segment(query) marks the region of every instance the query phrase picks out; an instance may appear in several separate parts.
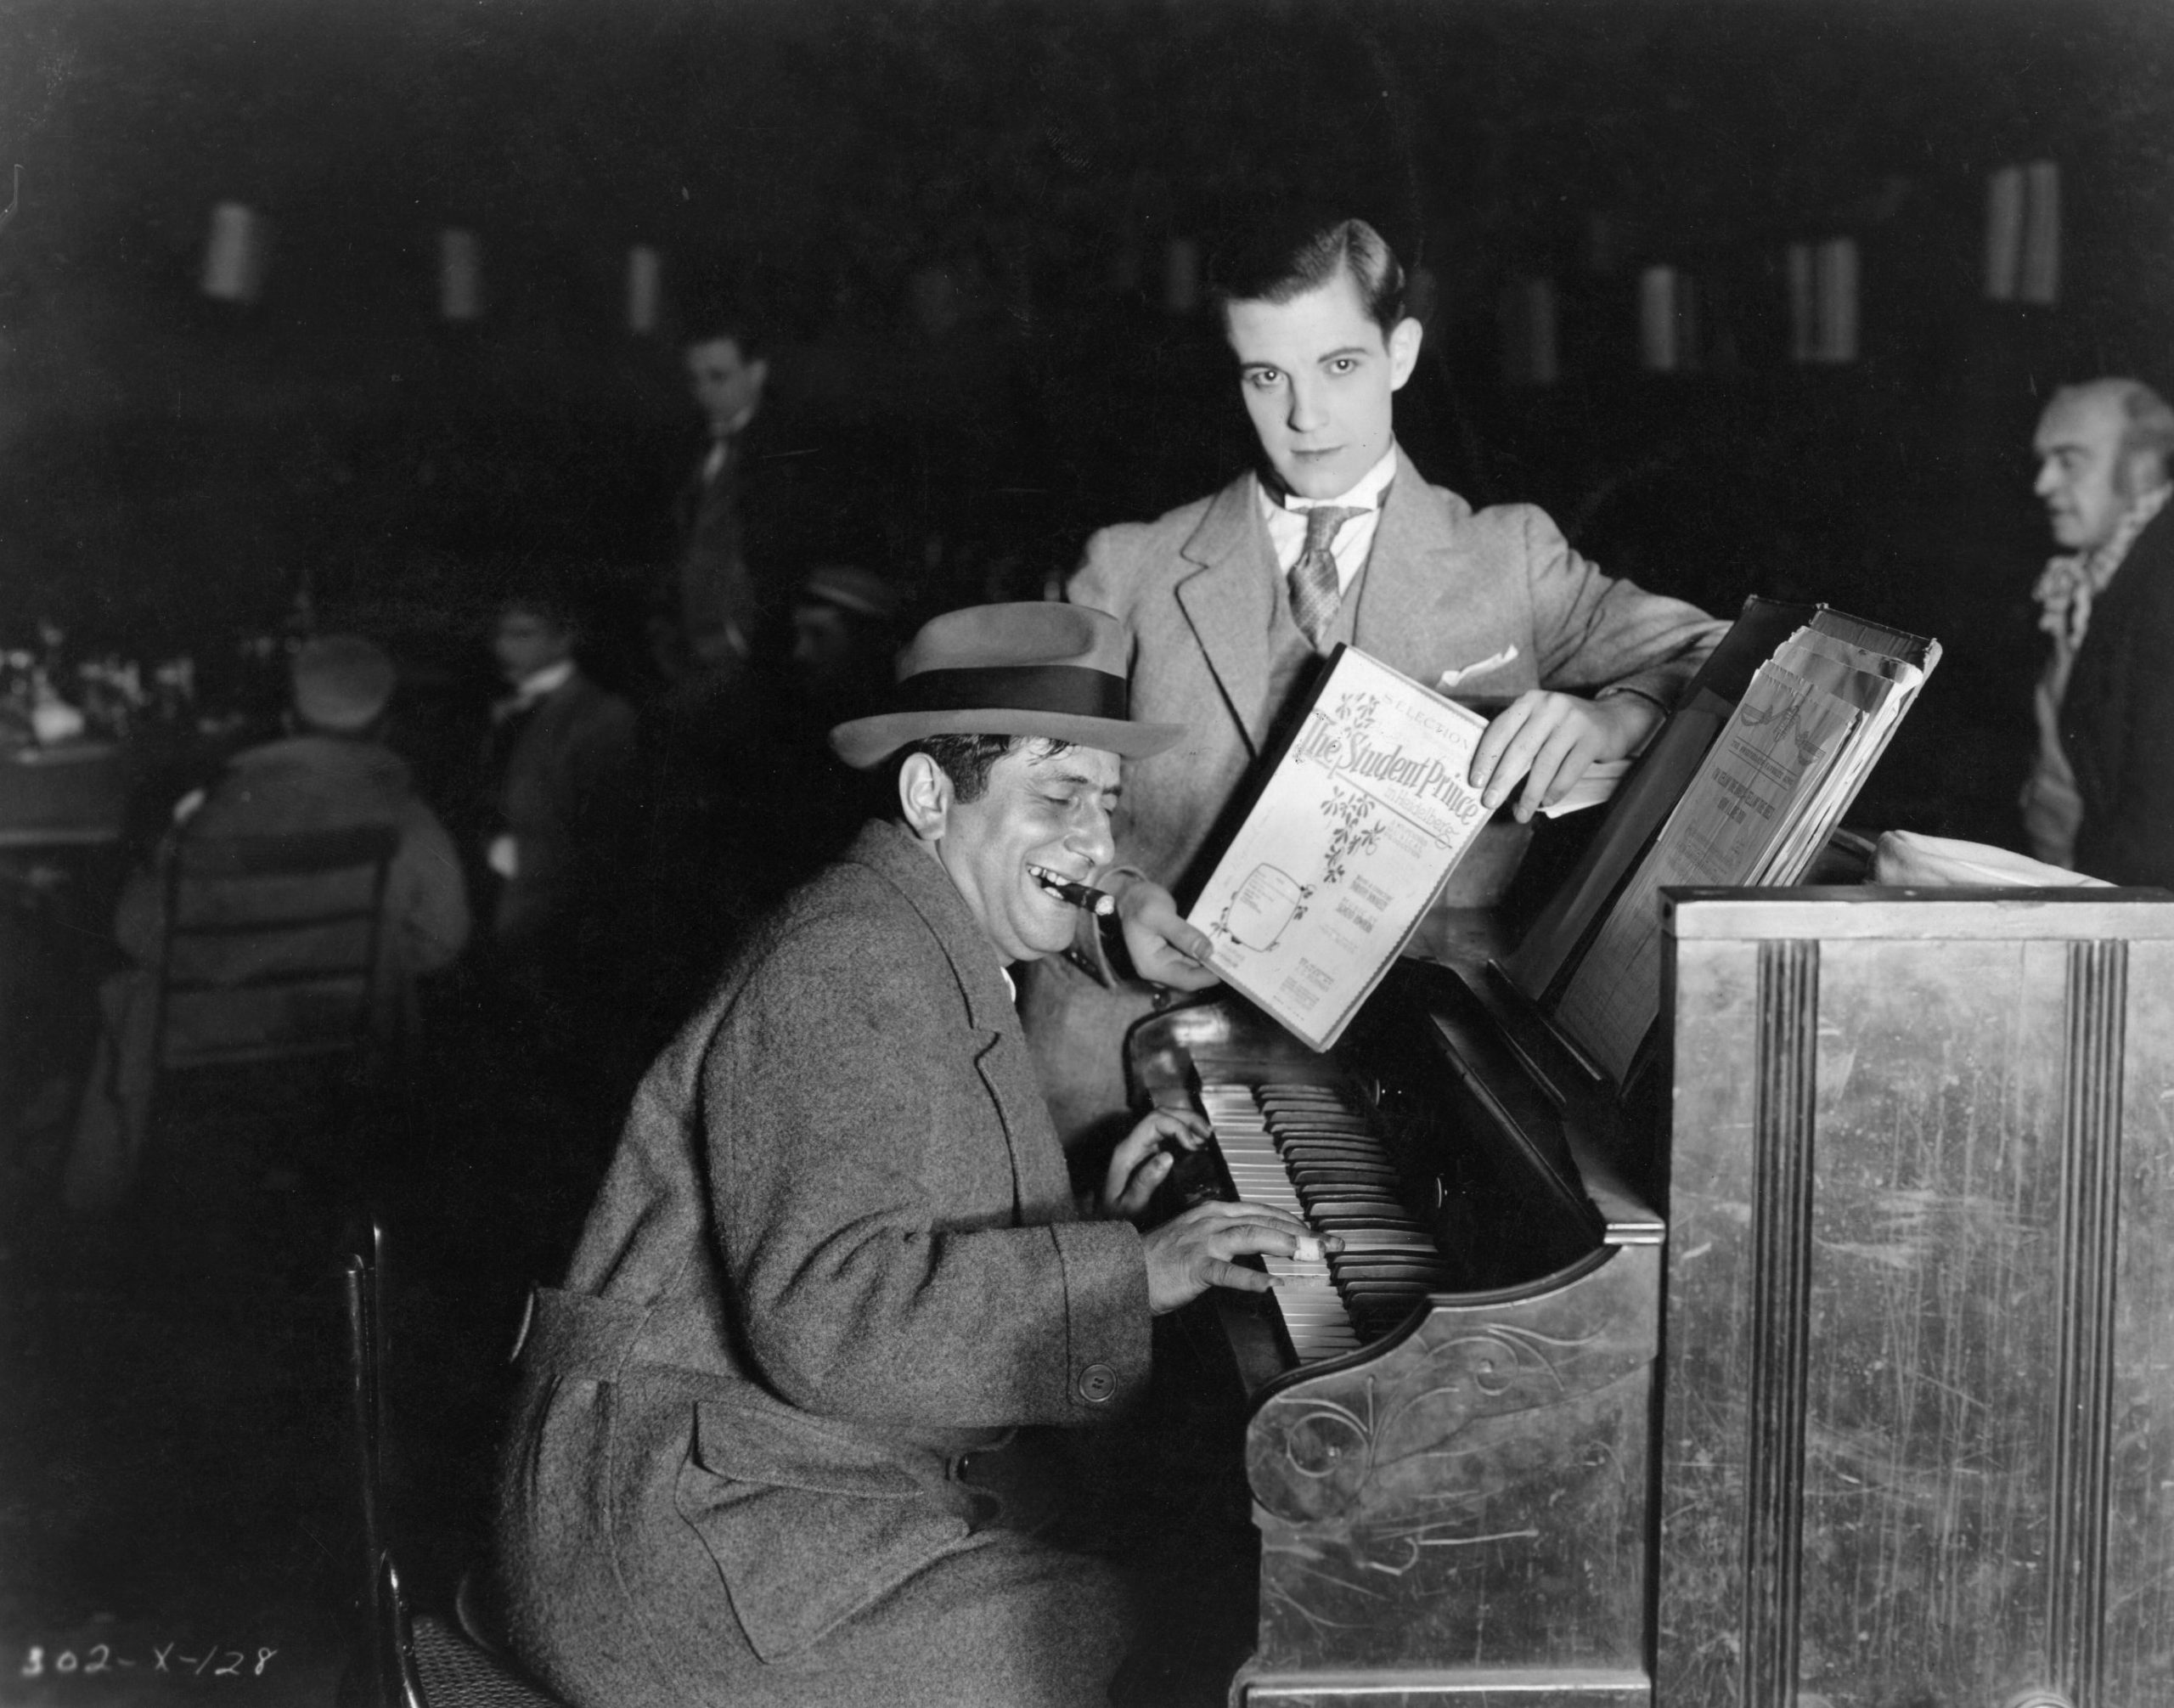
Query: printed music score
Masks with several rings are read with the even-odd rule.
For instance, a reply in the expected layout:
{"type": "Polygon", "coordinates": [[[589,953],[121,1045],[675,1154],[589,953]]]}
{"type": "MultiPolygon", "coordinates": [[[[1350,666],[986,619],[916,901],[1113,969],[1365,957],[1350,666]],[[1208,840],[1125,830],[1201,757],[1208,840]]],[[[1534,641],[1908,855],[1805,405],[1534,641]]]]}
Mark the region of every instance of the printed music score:
{"type": "Polygon", "coordinates": [[[1227,981],[1314,1050],[1328,1051],[1406,943],[1490,814],[1465,779],[1487,721],[1348,645],[1334,653],[1307,710],[1188,918],[1215,941],[1214,964],[1227,981]]]}
{"type": "Polygon", "coordinates": [[[1619,1085],[1652,1027],[1659,1002],[1661,947],[1659,892],[1670,887],[1785,885],[1798,882],[1839,821],[1940,657],[1937,642],[1922,643],[1913,658],[1892,649],[1909,639],[1823,610],[1763,663],[1579,962],[1555,1012],[1556,1021],[1619,1085]]]}

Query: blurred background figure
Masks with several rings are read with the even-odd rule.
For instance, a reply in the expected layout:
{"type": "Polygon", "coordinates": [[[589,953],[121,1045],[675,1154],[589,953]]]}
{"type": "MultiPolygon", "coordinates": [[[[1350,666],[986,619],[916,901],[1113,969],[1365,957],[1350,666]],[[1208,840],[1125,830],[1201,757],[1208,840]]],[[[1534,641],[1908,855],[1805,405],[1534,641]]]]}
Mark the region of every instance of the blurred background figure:
{"type": "Polygon", "coordinates": [[[678,694],[696,700],[709,698],[744,672],[754,651],[764,602],[748,553],[749,460],[760,451],[760,435],[752,437],[770,371],[751,321],[741,316],[715,313],[696,324],[684,349],[690,392],[702,416],[705,437],[701,456],[674,501],[675,552],[653,602],[651,631],[654,663],[662,679],[678,694]]]}
{"type": "Polygon", "coordinates": [[[794,595],[791,611],[792,646],[774,692],[766,699],[768,733],[752,778],[760,792],[762,835],[746,839],[742,858],[752,902],[767,906],[842,851],[865,819],[884,808],[864,775],[842,764],[829,747],[825,732],[837,724],[866,713],[886,698],[892,686],[906,605],[898,586],[871,569],[852,564],[825,564],[808,572],[794,595]]]}
{"type": "MultiPolygon", "coordinates": [[[[269,836],[384,824],[400,834],[383,892],[377,989],[381,1028],[389,1031],[411,1015],[409,981],[451,963],[466,942],[471,922],[456,846],[435,814],[412,790],[408,764],[377,739],[397,677],[392,660],[369,640],[339,634],[307,642],[292,657],[290,735],[239,753],[208,789],[184,797],[151,865],[132,876],[117,905],[114,939],[134,965],[104,979],[99,995],[104,1027],[82,1096],[64,1190],[70,1208],[93,1209],[115,1203],[132,1184],[142,1157],[155,1071],[156,974],[167,923],[164,915],[167,867],[182,837],[269,836]]],[[[176,1013],[171,1024],[218,1029],[220,1041],[245,1042],[252,1026],[267,1043],[293,1030],[289,1016],[263,1008],[255,992],[248,1006],[230,1013],[208,1004],[176,1013]]],[[[216,984],[264,972],[267,955],[307,958],[312,945],[238,934],[226,958],[192,965],[194,975],[216,984]]],[[[267,902],[284,913],[296,910],[292,886],[309,880],[282,877],[267,902]]],[[[299,986],[292,1000],[307,1001],[309,987],[299,986]]]]}
{"type": "Polygon", "coordinates": [[[2050,560],[2034,589],[2041,629],[2051,640],[2032,697],[2038,745],[2020,803],[2029,850],[2036,859],[2122,884],[2174,884],[2174,522],[2162,518],[2171,493],[2166,459],[2174,447],[2174,410],[2152,389],[2132,379],[2107,378],[2059,390],[2042,414],[2033,443],[2040,470],[2033,489],[2044,502],[2060,554],[2050,560]]]}
{"type": "Polygon", "coordinates": [[[818,567],[802,582],[793,601],[791,674],[814,722],[826,730],[831,724],[860,714],[883,697],[890,686],[903,602],[898,588],[874,571],[852,565],[832,564],[818,567]]]}
{"type": "Polygon", "coordinates": [[[487,878],[493,961],[508,984],[535,1002],[549,1007],[578,998],[639,848],[635,716],[629,704],[588,679],[574,657],[580,626],[570,598],[557,589],[539,585],[521,588],[501,600],[493,630],[493,651],[510,693],[493,706],[483,766],[482,865],[487,878]]]}

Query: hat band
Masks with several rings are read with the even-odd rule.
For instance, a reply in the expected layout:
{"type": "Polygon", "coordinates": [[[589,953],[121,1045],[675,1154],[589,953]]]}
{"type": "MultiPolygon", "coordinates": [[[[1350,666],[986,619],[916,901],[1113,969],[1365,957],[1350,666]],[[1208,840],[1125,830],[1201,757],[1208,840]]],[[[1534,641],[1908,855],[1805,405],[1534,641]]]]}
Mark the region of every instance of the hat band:
{"type": "Polygon", "coordinates": [[[921,713],[1000,709],[1124,721],[1128,718],[1129,696],[1125,678],[1083,666],[1039,665],[949,668],[923,671],[903,679],[898,689],[898,710],[921,713]]]}

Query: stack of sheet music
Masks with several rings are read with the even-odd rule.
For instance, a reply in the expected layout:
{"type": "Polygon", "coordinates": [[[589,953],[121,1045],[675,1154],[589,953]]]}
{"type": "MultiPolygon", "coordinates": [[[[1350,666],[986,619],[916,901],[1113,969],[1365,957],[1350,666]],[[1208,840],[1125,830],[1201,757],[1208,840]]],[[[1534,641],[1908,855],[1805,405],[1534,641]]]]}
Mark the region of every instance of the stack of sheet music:
{"type": "Polygon", "coordinates": [[[1819,608],[1758,667],[1718,735],[1692,764],[1688,742],[1663,767],[1689,776],[1673,807],[1569,972],[1555,1006],[1555,1020],[1619,1083],[1625,1079],[1657,1012],[1661,954],[1659,891],[1671,886],[1781,886],[1799,882],[1838,823],[1939,658],[1939,644],[1819,608]]]}

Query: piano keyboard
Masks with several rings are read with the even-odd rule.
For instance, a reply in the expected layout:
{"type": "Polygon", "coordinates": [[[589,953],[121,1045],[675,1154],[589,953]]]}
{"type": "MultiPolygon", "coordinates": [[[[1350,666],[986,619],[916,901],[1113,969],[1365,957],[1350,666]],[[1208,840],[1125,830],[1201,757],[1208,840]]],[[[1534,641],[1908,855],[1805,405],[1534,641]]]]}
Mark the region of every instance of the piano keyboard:
{"type": "Polygon", "coordinates": [[[1298,1362],[1313,1362],[1355,1350],[1396,1327],[1429,1292],[1450,1288],[1452,1278],[1431,1233],[1405,1206],[1399,1169],[1363,1112],[1333,1086],[1309,1083],[1264,1084],[1202,1080],[1201,1101],[1232,1187],[1241,1198],[1276,1206],[1300,1217],[1320,1235],[1337,1235],[1344,1243],[1341,1253],[1316,1261],[1267,1257],[1263,1260],[1276,1284],[1273,1298],[1298,1362]]]}

